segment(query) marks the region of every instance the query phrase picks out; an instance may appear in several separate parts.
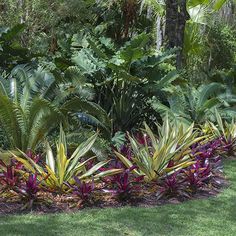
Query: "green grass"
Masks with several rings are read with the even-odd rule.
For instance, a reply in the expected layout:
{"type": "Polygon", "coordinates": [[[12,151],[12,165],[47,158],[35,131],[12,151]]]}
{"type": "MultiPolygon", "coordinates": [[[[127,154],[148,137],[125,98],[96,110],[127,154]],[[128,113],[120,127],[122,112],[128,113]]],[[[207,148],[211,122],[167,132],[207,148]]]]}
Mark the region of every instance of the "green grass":
{"type": "Polygon", "coordinates": [[[227,175],[231,182],[231,186],[218,196],[210,199],[202,200],[194,200],[186,202],[182,204],[174,205],[165,205],[160,207],[146,208],[136,208],[128,207],[117,209],[97,209],[82,211],[75,214],[35,215],[31,214],[19,216],[12,216],[0,217],[0,236],[16,235],[29,236],[66,235],[70,236],[75,235],[91,236],[89,235],[101,236],[105,236],[109,235],[113,236],[124,235],[146,236],[155,235],[179,235],[198,236],[202,235],[211,236],[236,236],[236,161],[227,161],[225,164],[225,170],[227,175]]]}

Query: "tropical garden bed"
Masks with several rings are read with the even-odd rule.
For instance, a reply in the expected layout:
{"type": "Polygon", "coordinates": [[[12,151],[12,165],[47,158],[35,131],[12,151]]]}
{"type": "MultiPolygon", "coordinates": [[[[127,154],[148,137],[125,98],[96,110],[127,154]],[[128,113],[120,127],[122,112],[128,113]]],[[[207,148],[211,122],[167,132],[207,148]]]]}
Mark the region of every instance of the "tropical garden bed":
{"type": "Polygon", "coordinates": [[[168,204],[161,207],[129,207],[98,209],[86,209],[77,213],[63,214],[37,214],[33,213],[27,214],[0,216],[0,234],[8,236],[21,235],[56,235],[60,234],[67,235],[89,235],[94,236],[131,235],[137,236],[142,235],[156,235],[156,231],[161,235],[169,236],[176,235],[186,236],[191,235],[196,235],[205,236],[206,234],[211,236],[234,235],[236,228],[235,224],[236,212],[235,208],[236,188],[235,183],[236,178],[235,167],[233,160],[224,160],[224,168],[227,178],[230,184],[224,191],[217,196],[206,199],[193,200],[187,201],[181,204],[168,204]]]}
{"type": "Polygon", "coordinates": [[[187,128],[169,122],[167,116],[162,126],[158,127],[159,136],[155,136],[149,127],[145,124],[145,129],[132,137],[128,135],[126,144],[121,146],[120,150],[114,150],[114,156],[107,160],[96,163],[94,157],[87,159],[83,157],[89,151],[98,136],[94,135],[85,142],[80,144],[72,154],[68,157],[69,150],[66,141],[66,136],[61,126],[60,137],[56,147],[56,157],[48,143],[46,147],[46,162],[41,155],[37,155],[30,151],[26,153],[20,151],[18,156],[12,152],[9,153],[13,156],[8,164],[1,161],[1,174],[0,178],[1,184],[1,214],[32,211],[49,213],[56,212],[72,212],[86,207],[91,208],[119,207],[127,205],[136,206],[152,206],[170,203],[179,203],[189,199],[197,199],[217,195],[227,183],[223,174],[222,158],[234,152],[234,145],[232,137],[235,131],[235,125],[226,123],[224,128],[220,115],[216,112],[219,125],[219,130],[212,123],[208,123],[208,133],[204,134],[192,125],[187,128]]]}
{"type": "MultiPolygon", "coordinates": [[[[29,212],[47,218],[49,213],[54,213],[55,217],[84,214],[88,212],[121,212],[125,209],[129,209],[133,218],[133,212],[157,212],[163,209],[183,209],[185,205],[195,207],[200,202],[212,202],[223,194],[222,192],[229,184],[225,175],[224,163],[234,163],[236,154],[236,54],[234,9],[236,4],[229,0],[216,0],[210,1],[190,0],[176,1],[170,0],[160,1],[138,0],[89,0],[62,0],[58,3],[49,0],[19,1],[1,0],[0,9],[3,13],[0,17],[0,217],[10,219],[20,215],[26,220],[29,212]]],[[[200,207],[201,215],[209,212],[200,207]]],[[[168,222],[163,223],[172,229],[168,222]]]]}
{"type": "Polygon", "coordinates": [[[204,189],[204,191],[199,191],[193,196],[189,199],[182,197],[174,197],[167,199],[157,200],[156,193],[158,186],[156,188],[152,188],[152,192],[148,192],[150,188],[144,189],[136,195],[126,201],[121,201],[113,196],[106,196],[108,197],[98,195],[93,198],[98,199],[86,204],[82,204],[81,199],[74,195],[58,195],[54,196],[50,194],[40,193],[39,194],[39,199],[44,200],[44,205],[43,203],[39,203],[35,205],[30,209],[25,209],[22,200],[16,198],[14,201],[14,197],[9,202],[9,197],[0,199],[0,215],[2,216],[12,214],[26,214],[30,212],[35,214],[62,213],[74,213],[81,210],[88,209],[102,209],[111,207],[116,208],[128,206],[137,207],[143,207],[147,208],[157,206],[161,206],[167,204],[179,204],[185,201],[190,200],[205,199],[216,196],[225,189],[224,187],[228,186],[228,182],[221,177],[222,184],[216,188],[212,188],[204,189]],[[40,196],[41,194],[44,196],[40,196]]]}

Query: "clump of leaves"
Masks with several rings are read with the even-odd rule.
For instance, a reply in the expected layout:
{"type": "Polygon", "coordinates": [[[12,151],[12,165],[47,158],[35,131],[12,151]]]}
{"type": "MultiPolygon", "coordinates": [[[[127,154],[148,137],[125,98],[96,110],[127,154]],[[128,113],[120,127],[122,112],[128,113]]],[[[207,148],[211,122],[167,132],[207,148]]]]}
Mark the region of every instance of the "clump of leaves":
{"type": "Polygon", "coordinates": [[[222,148],[222,143],[220,139],[216,139],[212,140],[208,140],[207,142],[203,143],[197,143],[193,146],[192,147],[192,152],[196,160],[203,164],[206,162],[208,162],[210,166],[212,172],[214,173],[218,172],[222,172],[222,168],[223,168],[221,159],[219,155],[220,152],[223,147],[222,148]]]}
{"type": "Polygon", "coordinates": [[[120,131],[116,132],[112,138],[111,142],[112,142],[113,147],[114,147],[119,150],[121,148],[122,148],[127,140],[126,141],[126,136],[124,132],[123,132],[120,131]]]}
{"type": "Polygon", "coordinates": [[[5,164],[1,159],[0,162],[0,170],[1,168],[0,179],[1,183],[3,186],[3,191],[5,191],[7,189],[12,189],[16,187],[19,183],[20,181],[20,177],[18,172],[17,171],[17,165],[16,167],[12,161],[9,165],[5,164]]]}
{"type": "Polygon", "coordinates": [[[44,185],[48,187],[48,189],[55,190],[61,192],[66,191],[67,186],[64,184],[67,182],[74,183],[74,177],[77,176],[81,180],[87,181],[92,179],[97,180],[104,176],[109,175],[115,174],[120,172],[120,170],[116,169],[111,170],[104,172],[99,171],[99,169],[109,163],[109,160],[100,161],[96,164],[92,166],[87,165],[90,161],[96,159],[93,157],[83,159],[93,145],[96,139],[98,134],[93,135],[85,141],[80,144],[72,154],[70,157],[68,157],[66,136],[61,126],[59,141],[56,145],[57,149],[56,155],[55,156],[48,142],[46,148],[46,163],[42,166],[23,153],[24,158],[19,157],[15,156],[16,159],[23,164],[26,170],[33,173],[39,173],[44,179],[44,185]]]}
{"type": "MultiPolygon", "coordinates": [[[[159,182],[159,189],[156,195],[158,199],[165,197],[165,198],[180,197],[185,197],[189,198],[199,190],[208,191],[208,192],[213,188],[217,188],[222,185],[222,162],[220,157],[218,154],[219,149],[222,147],[222,142],[218,139],[214,139],[212,140],[207,140],[203,142],[197,142],[191,146],[191,151],[195,162],[187,168],[180,170],[169,176],[164,176],[159,182]]],[[[167,167],[170,167],[174,164],[170,161],[167,167]]]]}
{"type": "Polygon", "coordinates": [[[200,189],[208,188],[209,190],[210,185],[217,186],[221,185],[220,176],[222,173],[222,162],[220,157],[218,153],[222,148],[222,141],[218,138],[212,140],[208,140],[203,143],[197,142],[192,148],[192,152],[195,158],[196,162],[184,171],[185,176],[185,180],[186,180],[189,186],[190,191],[194,193],[195,192],[200,189]]]}
{"type": "Polygon", "coordinates": [[[202,137],[197,137],[197,132],[193,129],[193,124],[186,129],[182,126],[176,126],[171,124],[167,117],[164,122],[163,126],[158,128],[159,134],[158,138],[145,123],[145,130],[142,136],[142,139],[129,136],[130,145],[132,152],[131,158],[125,156],[120,153],[115,152],[117,156],[121,161],[127,168],[131,168],[133,166],[137,166],[137,168],[132,171],[139,176],[144,176],[145,181],[149,182],[154,181],[161,177],[161,176],[170,175],[179,170],[187,167],[194,163],[192,159],[190,146],[204,138],[202,137]],[[171,166],[169,165],[171,162],[171,166]]]}
{"type": "Polygon", "coordinates": [[[41,182],[44,180],[39,181],[38,178],[38,174],[36,173],[34,174],[29,174],[27,179],[21,182],[21,184],[15,188],[15,191],[21,198],[26,203],[23,208],[24,209],[32,209],[33,205],[37,199],[37,193],[42,189],[41,182]]]}
{"type": "Polygon", "coordinates": [[[236,125],[233,119],[231,123],[225,122],[223,122],[222,118],[216,109],[215,113],[217,122],[217,125],[214,124],[210,122],[207,124],[208,128],[215,138],[216,139],[218,139],[221,143],[220,147],[219,145],[219,150],[227,156],[233,156],[235,155],[236,147],[236,125]]]}
{"type": "MultiPolygon", "coordinates": [[[[45,180],[45,178],[40,180],[39,181],[39,177],[37,173],[33,174],[28,172],[23,169],[23,165],[17,161],[13,159],[12,159],[9,165],[6,165],[1,159],[0,162],[1,172],[0,177],[0,181],[3,187],[1,192],[5,192],[8,195],[10,191],[18,196],[22,201],[26,203],[23,208],[32,209],[34,203],[37,199],[37,193],[41,190],[43,189],[41,185],[41,182],[45,180]]],[[[35,157],[33,154],[31,157],[35,157]]]]}
{"type": "Polygon", "coordinates": [[[204,163],[202,163],[199,161],[198,161],[186,170],[184,171],[185,175],[185,181],[186,181],[191,192],[195,193],[198,189],[203,188],[207,185],[208,181],[212,174],[208,160],[206,159],[204,163]]]}
{"type": "Polygon", "coordinates": [[[165,180],[160,181],[159,186],[159,188],[156,194],[157,199],[159,199],[163,197],[167,198],[180,197],[184,197],[189,198],[190,196],[189,192],[187,190],[187,185],[186,181],[182,178],[182,173],[179,171],[169,176],[165,176],[167,177],[163,179],[165,180]]]}
{"type": "Polygon", "coordinates": [[[137,169],[136,165],[126,169],[125,169],[122,163],[118,162],[115,163],[115,168],[124,168],[122,172],[118,174],[105,178],[104,177],[104,181],[106,185],[103,191],[106,192],[114,194],[121,201],[125,201],[130,200],[133,196],[134,193],[139,189],[140,189],[140,184],[143,180],[144,176],[135,177],[133,173],[132,174],[133,170],[137,169]]]}
{"type": "Polygon", "coordinates": [[[75,195],[79,196],[79,197],[83,203],[87,204],[91,202],[92,198],[92,195],[95,189],[95,185],[94,180],[93,178],[92,181],[87,182],[79,179],[76,175],[74,178],[74,184],[66,183],[67,185],[72,191],[75,195]]]}

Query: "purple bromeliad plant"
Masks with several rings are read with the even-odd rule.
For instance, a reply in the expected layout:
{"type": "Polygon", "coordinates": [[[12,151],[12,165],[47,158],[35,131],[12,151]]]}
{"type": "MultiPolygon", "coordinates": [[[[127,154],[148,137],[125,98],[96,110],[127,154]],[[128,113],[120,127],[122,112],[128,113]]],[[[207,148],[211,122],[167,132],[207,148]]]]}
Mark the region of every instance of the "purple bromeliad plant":
{"type": "Polygon", "coordinates": [[[19,175],[18,174],[16,170],[17,170],[17,167],[12,163],[11,163],[8,165],[6,165],[1,159],[0,162],[0,166],[2,170],[2,172],[0,174],[0,180],[3,185],[4,185],[4,189],[10,188],[11,189],[18,185],[20,181],[19,175]]]}
{"type": "Polygon", "coordinates": [[[37,195],[39,191],[41,191],[43,188],[42,183],[48,176],[39,180],[39,175],[36,173],[30,173],[29,172],[28,177],[26,180],[22,180],[20,184],[13,190],[20,196],[21,196],[22,200],[26,202],[25,207],[24,205],[23,209],[32,209],[32,208],[34,204],[38,199],[37,195]]]}
{"type": "Polygon", "coordinates": [[[87,203],[91,200],[92,196],[93,191],[94,193],[95,188],[95,184],[93,178],[92,181],[88,182],[80,180],[76,175],[74,178],[75,183],[74,184],[66,183],[67,186],[72,190],[75,195],[79,196],[82,201],[86,203],[87,203]]]}
{"type": "MultiPolygon", "coordinates": [[[[26,205],[22,208],[32,208],[33,204],[37,198],[37,194],[42,188],[41,182],[47,178],[41,178],[41,180],[38,179],[39,175],[36,173],[30,173],[24,170],[24,168],[23,164],[14,159],[11,159],[10,164],[5,164],[1,159],[0,162],[1,171],[0,176],[0,181],[3,186],[3,191],[10,190],[11,190],[19,196],[25,203],[26,200],[26,205]]],[[[39,158],[39,154],[38,156],[32,154],[30,157],[35,158],[35,157],[39,158]]]]}
{"type": "Polygon", "coordinates": [[[159,199],[165,196],[166,198],[179,197],[179,196],[189,198],[190,196],[187,190],[187,184],[185,180],[185,179],[182,178],[182,174],[181,171],[178,171],[169,176],[166,176],[159,184],[159,188],[156,194],[157,199],[159,199]]]}
{"type": "Polygon", "coordinates": [[[143,176],[135,177],[133,173],[132,173],[137,167],[135,166],[125,169],[122,163],[118,161],[113,164],[115,168],[123,168],[123,172],[120,173],[115,175],[104,178],[103,181],[105,182],[105,186],[103,190],[105,192],[111,193],[117,196],[119,200],[124,201],[129,200],[132,196],[135,190],[138,190],[140,186],[137,185],[145,178],[143,176]]]}
{"type": "Polygon", "coordinates": [[[185,178],[184,179],[188,186],[191,192],[195,192],[199,189],[203,187],[205,187],[205,185],[207,185],[209,180],[212,175],[211,169],[210,166],[209,161],[206,159],[204,162],[197,160],[195,164],[194,164],[184,171],[185,178]]]}
{"type": "Polygon", "coordinates": [[[40,154],[35,154],[32,150],[28,150],[26,153],[27,156],[32,159],[35,163],[39,163],[42,159],[42,155],[40,154]]]}
{"type": "Polygon", "coordinates": [[[207,142],[203,144],[201,143],[196,143],[192,148],[192,153],[195,157],[196,163],[192,165],[185,170],[184,171],[185,175],[185,179],[188,183],[190,190],[194,192],[203,187],[204,187],[210,183],[216,183],[215,178],[217,178],[217,175],[221,173],[223,168],[221,157],[219,155],[219,151],[222,147],[222,143],[220,139],[216,139],[207,142]]]}
{"type": "Polygon", "coordinates": [[[38,181],[37,176],[38,176],[37,173],[35,174],[29,174],[28,178],[26,180],[18,189],[18,192],[23,195],[22,196],[26,198],[30,201],[34,201],[38,192],[40,189],[40,181],[38,181]]]}
{"type": "MultiPolygon", "coordinates": [[[[169,176],[165,176],[164,178],[159,181],[159,189],[156,195],[158,199],[165,197],[169,198],[178,196],[185,197],[189,197],[196,192],[201,189],[210,189],[211,186],[218,187],[222,184],[221,178],[219,177],[222,173],[223,166],[221,158],[218,151],[222,149],[226,147],[222,146],[222,142],[220,139],[216,139],[203,143],[199,142],[194,144],[191,148],[192,152],[191,153],[195,160],[195,163],[190,166],[186,168],[176,172],[169,176]]],[[[170,168],[175,164],[171,160],[168,164],[168,168],[170,168]]]]}
{"type": "Polygon", "coordinates": [[[208,141],[208,142],[203,144],[199,143],[195,144],[194,148],[193,146],[192,149],[192,153],[197,161],[202,164],[205,165],[205,163],[208,163],[209,167],[210,168],[212,172],[221,171],[222,171],[222,163],[221,158],[219,154],[219,150],[221,150],[222,146],[221,140],[219,139],[214,139],[216,140],[208,141]]]}

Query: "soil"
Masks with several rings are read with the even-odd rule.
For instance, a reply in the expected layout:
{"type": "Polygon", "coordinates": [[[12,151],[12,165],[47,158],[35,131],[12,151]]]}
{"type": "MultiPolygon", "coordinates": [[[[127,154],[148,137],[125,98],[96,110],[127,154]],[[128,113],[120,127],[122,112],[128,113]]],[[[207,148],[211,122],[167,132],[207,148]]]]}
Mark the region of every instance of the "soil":
{"type": "Polygon", "coordinates": [[[142,207],[148,207],[159,206],[165,204],[178,204],[184,201],[195,199],[203,199],[215,196],[222,191],[225,187],[229,185],[228,181],[221,176],[221,186],[216,187],[212,186],[200,190],[192,195],[191,198],[182,197],[164,198],[157,200],[156,194],[158,186],[153,186],[146,185],[141,189],[132,193],[127,199],[120,199],[116,196],[109,193],[105,193],[100,191],[96,191],[93,195],[94,196],[84,203],[79,197],[72,194],[57,194],[46,192],[40,192],[38,196],[31,209],[28,208],[22,199],[18,199],[17,195],[11,197],[7,196],[0,198],[0,216],[12,214],[23,214],[31,212],[35,214],[57,213],[68,212],[75,212],[83,209],[104,208],[108,208],[112,207],[114,208],[127,206],[142,207]]]}

